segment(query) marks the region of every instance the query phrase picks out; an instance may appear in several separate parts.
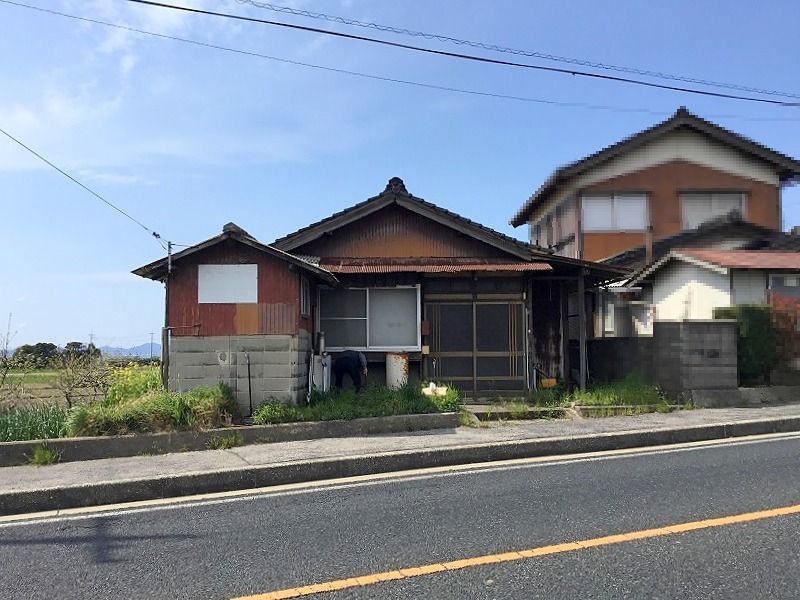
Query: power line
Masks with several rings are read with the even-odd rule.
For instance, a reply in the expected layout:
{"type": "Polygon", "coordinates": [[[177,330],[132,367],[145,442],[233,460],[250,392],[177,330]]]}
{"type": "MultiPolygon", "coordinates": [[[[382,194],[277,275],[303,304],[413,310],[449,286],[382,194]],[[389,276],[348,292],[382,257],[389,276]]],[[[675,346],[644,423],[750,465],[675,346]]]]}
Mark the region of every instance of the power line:
{"type": "Polygon", "coordinates": [[[430,33],[371,22],[367,22],[324,13],[298,9],[288,6],[281,6],[255,0],[236,0],[240,3],[275,12],[385,32],[466,46],[501,53],[523,56],[599,69],[645,76],[660,79],[677,81],[740,91],[799,99],[800,94],[685,76],[650,70],[611,64],[557,55],[535,51],[513,48],[490,43],[468,40],[440,34],[430,33]]]}
{"type": "Polygon", "coordinates": [[[159,244],[162,244],[161,237],[158,233],[141,222],[87,186],[36,151],[0,127],[0,133],[1,133],[26,150],[51,167],[111,208],[119,213],[143,229],[155,238],[159,244]]]}
{"type": "Polygon", "coordinates": [[[768,104],[789,107],[800,106],[799,102],[788,102],[770,99],[738,95],[656,83],[630,78],[570,69],[566,69],[511,61],[434,49],[375,38],[270,20],[167,4],[150,0],[127,0],[132,3],[178,11],[237,20],[315,33],[425,53],[476,62],[535,70],[597,79],[706,96],[768,104]]]}
{"type": "MultiPolygon", "coordinates": [[[[570,108],[577,108],[626,113],[635,113],[662,116],[670,114],[666,111],[658,111],[646,108],[626,107],[554,100],[490,92],[390,77],[293,60],[252,51],[228,47],[201,41],[154,32],[123,25],[25,4],[11,0],[0,0],[1,3],[29,9],[48,14],[117,29],[220,51],[323,71],[379,81],[442,91],[483,97],[570,108]]],[[[796,118],[755,117],[735,114],[708,115],[709,118],[736,119],[751,121],[786,122],[798,122],[796,118]]],[[[173,244],[173,246],[188,247],[184,244],[173,244]]]]}

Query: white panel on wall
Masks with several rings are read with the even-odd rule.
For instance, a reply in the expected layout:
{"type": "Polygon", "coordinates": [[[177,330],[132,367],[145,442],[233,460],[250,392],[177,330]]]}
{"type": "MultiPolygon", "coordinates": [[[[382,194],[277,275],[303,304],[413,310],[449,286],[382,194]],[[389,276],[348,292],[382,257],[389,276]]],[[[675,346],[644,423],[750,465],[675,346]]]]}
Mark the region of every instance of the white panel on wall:
{"type": "Polygon", "coordinates": [[[258,264],[200,264],[198,268],[198,303],[258,303],[258,264]]]}

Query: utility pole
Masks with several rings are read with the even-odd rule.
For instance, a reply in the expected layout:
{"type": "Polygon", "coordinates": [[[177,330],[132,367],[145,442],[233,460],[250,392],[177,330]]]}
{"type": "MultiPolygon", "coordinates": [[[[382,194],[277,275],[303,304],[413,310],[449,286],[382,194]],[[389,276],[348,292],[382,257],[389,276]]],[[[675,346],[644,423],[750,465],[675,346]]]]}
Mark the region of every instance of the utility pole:
{"type": "Polygon", "coordinates": [[[167,272],[164,280],[165,288],[165,307],[164,326],[162,331],[161,368],[162,382],[164,389],[168,389],[169,379],[169,283],[172,270],[172,247],[173,245],[171,241],[167,241],[167,272]]]}
{"type": "Polygon", "coordinates": [[[153,340],[154,332],[150,332],[150,358],[151,362],[153,358],[153,340]]]}

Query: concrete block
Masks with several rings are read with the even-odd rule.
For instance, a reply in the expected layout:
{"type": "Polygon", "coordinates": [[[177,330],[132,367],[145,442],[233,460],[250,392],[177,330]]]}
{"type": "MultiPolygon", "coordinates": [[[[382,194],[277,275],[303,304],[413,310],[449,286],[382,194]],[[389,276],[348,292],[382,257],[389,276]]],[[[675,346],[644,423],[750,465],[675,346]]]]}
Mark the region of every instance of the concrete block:
{"type": "MultiPolygon", "coordinates": [[[[250,377],[253,379],[275,378],[292,377],[291,371],[292,367],[288,364],[250,364],[250,377]]],[[[238,378],[246,380],[248,376],[247,365],[238,363],[236,373],[238,378]]]]}
{"type": "Polygon", "coordinates": [[[170,342],[170,351],[175,353],[190,352],[205,352],[230,351],[230,344],[228,336],[205,336],[201,337],[189,336],[180,336],[178,337],[173,337],[170,342]]]}

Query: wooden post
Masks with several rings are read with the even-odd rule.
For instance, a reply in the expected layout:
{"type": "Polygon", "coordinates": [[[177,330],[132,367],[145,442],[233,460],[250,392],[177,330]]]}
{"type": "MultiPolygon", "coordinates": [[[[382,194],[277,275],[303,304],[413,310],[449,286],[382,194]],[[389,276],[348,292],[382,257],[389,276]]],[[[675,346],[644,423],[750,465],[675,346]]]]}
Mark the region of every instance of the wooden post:
{"type": "Polygon", "coordinates": [[[579,374],[579,386],[582,391],[586,389],[587,375],[587,349],[586,345],[587,341],[585,301],[585,285],[584,272],[582,269],[578,277],[578,308],[579,330],[579,353],[580,357],[579,374]]]}

